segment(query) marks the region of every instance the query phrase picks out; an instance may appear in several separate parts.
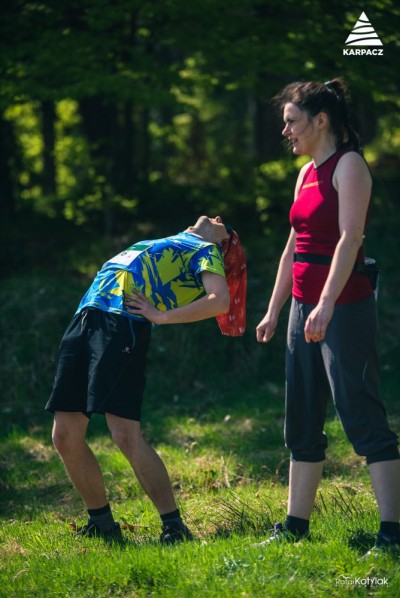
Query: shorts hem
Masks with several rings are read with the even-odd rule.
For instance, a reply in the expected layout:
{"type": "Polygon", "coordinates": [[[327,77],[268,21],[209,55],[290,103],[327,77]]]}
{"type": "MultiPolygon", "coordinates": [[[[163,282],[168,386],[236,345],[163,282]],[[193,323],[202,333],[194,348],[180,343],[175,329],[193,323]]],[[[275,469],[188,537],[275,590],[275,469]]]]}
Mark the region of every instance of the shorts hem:
{"type": "Polygon", "coordinates": [[[391,461],[400,459],[400,455],[399,450],[397,445],[391,445],[383,449],[378,452],[368,455],[366,455],[366,461],[368,465],[375,463],[386,461],[391,461]]]}
{"type": "Polygon", "coordinates": [[[301,462],[318,463],[326,460],[326,456],[325,453],[311,454],[301,454],[296,452],[292,452],[290,458],[291,462],[301,462]]]}
{"type": "Polygon", "coordinates": [[[127,414],[122,415],[119,413],[113,412],[109,410],[101,411],[94,410],[89,412],[88,411],[88,416],[95,415],[100,415],[104,416],[107,414],[114,415],[114,416],[133,421],[137,421],[140,422],[141,420],[141,415],[125,415],[127,414]]]}

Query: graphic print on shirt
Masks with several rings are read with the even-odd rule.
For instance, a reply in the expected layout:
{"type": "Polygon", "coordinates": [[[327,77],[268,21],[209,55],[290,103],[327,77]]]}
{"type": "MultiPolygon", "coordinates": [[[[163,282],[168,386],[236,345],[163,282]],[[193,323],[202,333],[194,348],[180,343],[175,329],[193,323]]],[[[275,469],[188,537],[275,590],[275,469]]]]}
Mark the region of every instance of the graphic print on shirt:
{"type": "Polygon", "coordinates": [[[185,233],[180,233],[172,237],[151,241],[144,241],[129,247],[106,262],[97,275],[78,307],[77,312],[89,306],[120,314],[136,319],[143,319],[142,316],[131,314],[126,311],[123,304],[125,293],[132,294],[133,290],[138,290],[144,294],[157,309],[163,311],[191,303],[205,293],[201,278],[201,272],[208,271],[225,276],[222,255],[218,247],[211,243],[207,243],[195,236],[185,233]]]}

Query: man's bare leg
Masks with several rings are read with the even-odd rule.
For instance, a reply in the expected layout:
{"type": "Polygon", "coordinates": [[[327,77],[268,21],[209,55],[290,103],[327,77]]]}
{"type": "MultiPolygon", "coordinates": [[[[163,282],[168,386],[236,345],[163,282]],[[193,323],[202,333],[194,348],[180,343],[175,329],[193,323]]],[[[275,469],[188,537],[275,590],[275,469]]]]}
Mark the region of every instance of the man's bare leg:
{"type": "Polygon", "coordinates": [[[54,445],[61,457],[70,478],[76,489],[83,499],[88,509],[98,509],[104,507],[107,503],[106,491],[102,474],[98,463],[93,453],[86,442],[85,438],[89,419],[80,412],[56,412],[54,418],[53,432],[52,436],[54,445]]]}
{"type": "Polygon", "coordinates": [[[175,511],[177,507],[168,473],[163,462],[154,449],[144,440],[141,430],[140,422],[126,419],[107,413],[106,416],[107,422],[113,438],[117,445],[130,463],[143,489],[152,501],[159,513],[161,515],[175,511]]]}

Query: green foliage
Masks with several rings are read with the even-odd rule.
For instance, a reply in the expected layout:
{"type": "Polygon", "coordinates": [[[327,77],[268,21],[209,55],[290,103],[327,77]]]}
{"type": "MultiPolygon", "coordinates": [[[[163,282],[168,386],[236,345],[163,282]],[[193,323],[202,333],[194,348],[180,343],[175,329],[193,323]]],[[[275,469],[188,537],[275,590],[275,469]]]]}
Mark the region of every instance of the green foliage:
{"type": "Polygon", "coordinates": [[[320,0],[311,0],[306,6],[293,0],[283,4],[275,0],[268,2],[209,0],[205,3],[170,0],[161,3],[118,0],[111,9],[105,0],[93,0],[88,3],[43,0],[26,3],[5,3],[0,30],[1,114],[8,128],[0,149],[7,176],[0,179],[0,210],[10,219],[6,206],[12,206],[15,213],[27,208],[54,218],[62,217],[108,235],[126,229],[136,218],[150,219],[161,227],[166,217],[172,222],[184,210],[192,214],[212,209],[249,223],[249,230],[264,233],[281,226],[282,200],[292,194],[292,170],[279,148],[280,139],[279,124],[267,102],[288,81],[313,78],[324,80],[339,74],[347,77],[353,92],[355,121],[365,143],[370,144],[369,155],[392,178],[398,169],[397,154],[398,124],[396,120],[398,88],[395,66],[397,5],[391,0],[375,2],[368,15],[384,42],[385,57],[343,57],[343,41],[364,7],[344,0],[328,7],[320,0]],[[271,161],[282,173],[279,182],[268,165],[271,161]],[[48,112],[54,106],[54,117],[48,112]]]}

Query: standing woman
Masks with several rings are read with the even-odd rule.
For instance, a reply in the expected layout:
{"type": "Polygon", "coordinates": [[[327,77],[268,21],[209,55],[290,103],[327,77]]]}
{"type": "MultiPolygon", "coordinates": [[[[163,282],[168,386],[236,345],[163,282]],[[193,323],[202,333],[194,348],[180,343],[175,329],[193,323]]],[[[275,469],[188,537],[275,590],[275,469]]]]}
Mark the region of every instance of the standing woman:
{"type": "Polygon", "coordinates": [[[286,359],[286,399],[285,442],[291,453],[289,484],[288,514],[284,524],[276,524],[271,541],[284,539],[296,541],[309,535],[309,522],[322,472],[327,441],[324,429],[327,403],[323,390],[328,378],[336,409],[348,438],[357,454],[366,457],[379,509],[381,523],[376,542],[376,548],[400,548],[400,459],[396,434],[388,426],[385,409],[380,396],[377,348],[377,322],[376,303],[370,279],[361,271],[364,263],[363,238],[369,208],[372,182],[368,168],[359,151],[358,139],[349,122],[345,83],[341,78],[323,84],[315,82],[293,83],[285,87],[275,99],[283,112],[284,126],[282,133],[292,145],[294,155],[310,155],[311,161],[300,170],[295,190],[295,200],[290,211],[291,232],[281,258],[268,310],[256,329],[257,341],[265,343],[272,339],[282,306],[291,294],[292,300],[288,329],[286,359]]]}

